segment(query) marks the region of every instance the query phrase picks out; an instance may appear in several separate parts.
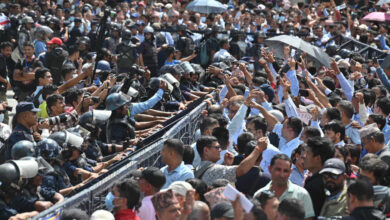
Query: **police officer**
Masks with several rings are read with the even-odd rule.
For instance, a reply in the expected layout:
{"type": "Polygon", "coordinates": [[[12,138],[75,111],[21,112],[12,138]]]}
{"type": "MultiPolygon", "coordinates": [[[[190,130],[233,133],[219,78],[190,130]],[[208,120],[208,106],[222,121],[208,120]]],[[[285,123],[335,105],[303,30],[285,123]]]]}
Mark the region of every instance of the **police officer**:
{"type": "Polygon", "coordinates": [[[11,152],[11,158],[15,160],[28,156],[31,157],[35,157],[35,146],[33,142],[27,140],[23,140],[18,142],[12,147],[11,152]]]}
{"type": "Polygon", "coordinates": [[[137,50],[136,51],[137,44],[133,41],[137,38],[132,38],[132,35],[130,30],[126,29],[124,29],[122,35],[122,40],[117,46],[115,51],[118,56],[117,61],[118,73],[126,73],[130,71],[133,65],[137,62],[138,57],[137,50]]]}
{"type": "Polygon", "coordinates": [[[115,23],[111,24],[111,36],[107,38],[106,39],[104,43],[104,47],[108,49],[111,53],[114,53],[118,45],[120,44],[121,40],[121,28],[119,24],[115,23]]]}
{"type": "Polygon", "coordinates": [[[195,49],[195,44],[192,38],[188,36],[188,34],[187,27],[183,24],[182,24],[178,26],[178,29],[179,37],[176,43],[175,47],[178,51],[178,59],[180,59],[186,57],[187,57],[193,54],[195,49]]]}
{"type": "Polygon", "coordinates": [[[63,148],[61,152],[61,158],[64,160],[63,167],[69,177],[70,181],[72,185],[76,185],[80,183],[89,178],[91,179],[99,176],[94,171],[93,166],[97,164],[92,160],[87,160],[81,156],[83,150],[82,148],[83,138],[69,132],[65,131],[59,131],[61,132],[56,132],[50,135],[49,138],[54,140],[63,148]]]}
{"type": "Polygon", "coordinates": [[[100,136],[100,140],[108,143],[121,144],[128,139],[135,139],[136,136],[134,127],[135,121],[130,119],[128,115],[128,111],[130,111],[129,106],[130,100],[123,95],[119,93],[113,93],[108,96],[106,100],[106,110],[113,111],[107,123],[103,127],[103,131],[100,136]]]}
{"type": "MultiPolygon", "coordinates": [[[[14,144],[22,140],[26,140],[30,141],[34,143],[35,141],[33,134],[33,127],[37,125],[38,121],[37,115],[36,113],[40,110],[36,108],[32,102],[20,102],[16,107],[16,113],[13,119],[12,124],[13,130],[8,140],[7,147],[7,154],[6,159],[11,159],[11,150],[14,144]]],[[[38,133],[34,133],[34,134],[38,140],[40,137],[38,133]]]]}
{"type": "Polygon", "coordinates": [[[22,18],[22,24],[21,28],[18,33],[18,47],[21,57],[23,57],[22,55],[24,54],[23,49],[24,44],[28,42],[32,42],[33,39],[32,30],[34,24],[34,20],[30,17],[28,16],[26,16],[22,18]]]}
{"type": "Polygon", "coordinates": [[[41,190],[46,194],[53,191],[58,192],[64,196],[69,194],[73,192],[79,188],[88,181],[84,181],[83,183],[73,186],[70,182],[70,179],[63,166],[64,162],[60,156],[62,148],[57,144],[57,142],[49,138],[41,141],[37,144],[37,155],[43,158],[53,167],[52,171],[47,173],[42,179],[41,190]]]}
{"type": "Polygon", "coordinates": [[[27,179],[35,177],[38,173],[39,167],[38,162],[34,159],[30,159],[24,158],[20,160],[13,160],[6,163],[0,165],[0,179],[1,183],[0,194],[0,219],[7,219],[17,213],[21,213],[19,217],[23,216],[27,218],[39,214],[34,210],[42,211],[54,205],[48,201],[40,201],[36,198],[32,197],[22,193],[22,190],[24,186],[23,183],[27,179]]]}
{"type": "MultiPolygon", "coordinates": [[[[252,59],[257,61],[258,60],[261,58],[261,48],[264,47],[264,39],[266,38],[266,34],[262,31],[257,31],[254,35],[254,41],[252,47],[249,48],[248,53],[248,57],[249,55],[252,59]]],[[[255,71],[262,68],[260,64],[257,62],[255,62],[254,67],[255,71]]]]}
{"type": "Polygon", "coordinates": [[[112,111],[100,110],[95,110],[84,113],[79,120],[79,125],[90,132],[91,132],[85,140],[84,143],[84,152],[87,157],[94,160],[99,161],[97,162],[103,161],[107,161],[113,157],[108,155],[118,152],[125,151],[132,151],[135,149],[129,148],[129,142],[125,142],[124,145],[110,144],[104,143],[98,140],[97,140],[101,132],[101,128],[99,126],[103,125],[106,120],[108,120],[111,115],[112,111]],[[107,156],[109,157],[102,157],[107,156]]]}
{"type": "Polygon", "coordinates": [[[141,44],[139,50],[139,59],[141,66],[146,67],[150,70],[151,74],[153,77],[158,75],[158,71],[157,68],[158,64],[157,55],[158,51],[156,46],[154,42],[154,31],[152,27],[148,26],[144,28],[145,39],[141,44]]]}
{"type": "Polygon", "coordinates": [[[37,175],[31,178],[27,179],[27,182],[23,187],[21,194],[22,195],[29,198],[33,199],[37,199],[39,201],[48,201],[54,204],[62,202],[64,199],[64,197],[53,189],[41,188],[40,186],[42,182],[43,177],[49,172],[52,172],[53,168],[41,157],[33,158],[35,157],[25,157],[21,160],[30,160],[37,161],[39,166],[37,175]]]}

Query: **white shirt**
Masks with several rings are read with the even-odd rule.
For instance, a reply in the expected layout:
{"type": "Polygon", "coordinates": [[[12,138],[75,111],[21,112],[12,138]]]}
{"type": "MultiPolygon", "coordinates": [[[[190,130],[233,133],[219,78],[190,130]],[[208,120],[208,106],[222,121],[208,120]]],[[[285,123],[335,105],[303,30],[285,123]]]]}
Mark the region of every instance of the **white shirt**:
{"type": "Polygon", "coordinates": [[[156,216],[153,204],[151,200],[153,196],[152,195],[150,196],[145,196],[142,201],[142,204],[137,213],[137,215],[140,219],[145,220],[156,220],[156,216]]]}
{"type": "Polygon", "coordinates": [[[342,139],[341,141],[335,144],[335,146],[344,146],[345,144],[345,143],[342,139]]]}
{"type": "MultiPolygon", "coordinates": [[[[268,144],[267,148],[262,154],[262,159],[260,165],[260,166],[264,171],[265,173],[270,174],[268,168],[268,167],[271,163],[272,158],[277,154],[281,153],[280,152],[280,150],[274,146],[272,144],[268,144]]],[[[269,143],[269,141],[267,142],[269,143]]]]}

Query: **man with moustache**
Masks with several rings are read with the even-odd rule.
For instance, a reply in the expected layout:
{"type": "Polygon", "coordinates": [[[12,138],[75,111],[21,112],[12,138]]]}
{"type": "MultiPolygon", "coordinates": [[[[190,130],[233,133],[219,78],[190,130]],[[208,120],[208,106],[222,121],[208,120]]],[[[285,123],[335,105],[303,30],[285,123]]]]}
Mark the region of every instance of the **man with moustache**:
{"type": "Polygon", "coordinates": [[[347,214],[347,190],[345,168],[344,162],[337,158],[332,158],[325,161],[323,168],[319,173],[321,174],[324,184],[326,191],[327,196],[320,213],[320,216],[326,217],[337,216],[342,216],[347,214]]]}

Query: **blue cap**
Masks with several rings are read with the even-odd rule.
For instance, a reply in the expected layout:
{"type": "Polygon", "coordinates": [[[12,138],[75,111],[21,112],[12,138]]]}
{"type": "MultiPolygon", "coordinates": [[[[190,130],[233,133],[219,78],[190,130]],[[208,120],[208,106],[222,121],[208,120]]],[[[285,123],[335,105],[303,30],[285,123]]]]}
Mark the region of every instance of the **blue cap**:
{"type": "Polygon", "coordinates": [[[273,99],[275,95],[275,93],[272,87],[268,84],[264,84],[260,86],[261,90],[268,96],[268,101],[271,102],[272,102],[273,99]]]}
{"type": "Polygon", "coordinates": [[[135,23],[138,25],[142,25],[145,26],[145,22],[143,20],[139,20],[135,23]]]}
{"type": "Polygon", "coordinates": [[[20,102],[16,107],[16,113],[27,112],[27,111],[38,112],[41,110],[37,108],[36,109],[33,103],[31,102],[20,102]]]}
{"type": "Polygon", "coordinates": [[[100,60],[97,65],[97,68],[95,68],[103,71],[107,70],[110,71],[111,69],[109,62],[104,60],[100,60]]]}
{"type": "Polygon", "coordinates": [[[131,17],[134,18],[138,18],[139,17],[138,13],[134,12],[135,13],[131,13],[131,17]]]}

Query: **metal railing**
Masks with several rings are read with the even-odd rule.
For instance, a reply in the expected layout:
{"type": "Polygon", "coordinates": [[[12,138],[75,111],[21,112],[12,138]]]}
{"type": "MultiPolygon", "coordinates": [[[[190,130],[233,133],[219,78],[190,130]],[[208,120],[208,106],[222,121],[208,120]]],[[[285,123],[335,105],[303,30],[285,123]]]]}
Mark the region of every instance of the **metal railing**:
{"type": "Polygon", "coordinates": [[[137,151],[113,167],[105,174],[104,174],[87,186],[83,187],[82,191],[67,199],[62,203],[56,205],[34,217],[33,219],[48,219],[53,216],[61,215],[62,210],[70,208],[79,208],[85,211],[90,215],[96,210],[105,208],[105,197],[115,183],[128,177],[131,170],[137,169],[141,167],[155,166],[161,168],[163,165],[160,159],[160,150],[162,149],[164,141],[170,138],[177,138],[183,141],[184,144],[190,144],[194,141],[195,133],[199,126],[203,117],[201,113],[207,106],[203,99],[199,99],[190,105],[187,110],[172,118],[166,122],[164,128],[151,136],[146,141],[146,146],[137,151]]]}

